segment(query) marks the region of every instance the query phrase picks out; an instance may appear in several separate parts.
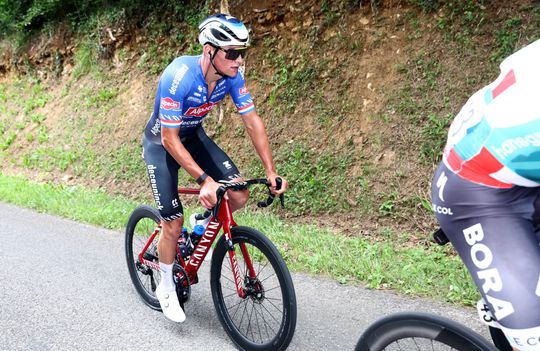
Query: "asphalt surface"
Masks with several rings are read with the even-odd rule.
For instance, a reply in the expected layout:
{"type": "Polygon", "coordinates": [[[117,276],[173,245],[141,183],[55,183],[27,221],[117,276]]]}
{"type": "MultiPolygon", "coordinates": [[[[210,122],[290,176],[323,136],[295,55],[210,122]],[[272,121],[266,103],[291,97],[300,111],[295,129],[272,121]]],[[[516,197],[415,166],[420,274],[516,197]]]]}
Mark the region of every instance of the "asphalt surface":
{"type": "MultiPolygon", "coordinates": [[[[0,285],[0,350],[175,350],[179,349],[202,350],[236,350],[222,328],[215,313],[209,288],[208,261],[203,266],[203,272],[199,273],[200,283],[193,287],[191,299],[186,307],[187,321],[182,324],[171,323],[159,312],[151,310],[141,301],[131,283],[124,258],[124,234],[0,203],[0,285]]],[[[406,298],[390,292],[369,290],[356,286],[344,286],[330,279],[300,274],[293,274],[298,306],[298,320],[295,335],[288,350],[352,350],[363,330],[380,316],[399,311],[425,311],[448,317],[469,326],[485,335],[487,331],[480,323],[474,310],[454,307],[424,299],[406,298]]]]}

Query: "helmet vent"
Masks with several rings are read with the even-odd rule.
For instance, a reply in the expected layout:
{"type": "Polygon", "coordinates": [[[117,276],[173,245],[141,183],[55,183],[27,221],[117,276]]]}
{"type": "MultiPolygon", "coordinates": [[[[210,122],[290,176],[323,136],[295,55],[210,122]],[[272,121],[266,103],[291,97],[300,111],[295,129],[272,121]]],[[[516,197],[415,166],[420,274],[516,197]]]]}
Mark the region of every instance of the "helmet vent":
{"type": "Polygon", "coordinates": [[[225,35],[225,34],[218,30],[214,28],[211,28],[210,30],[213,36],[217,39],[221,41],[230,41],[230,38],[225,35]]]}
{"type": "Polygon", "coordinates": [[[243,39],[238,37],[231,29],[227,27],[222,24],[221,23],[220,28],[225,31],[232,37],[237,40],[241,42],[246,42],[247,40],[247,38],[245,38],[243,39]]]}

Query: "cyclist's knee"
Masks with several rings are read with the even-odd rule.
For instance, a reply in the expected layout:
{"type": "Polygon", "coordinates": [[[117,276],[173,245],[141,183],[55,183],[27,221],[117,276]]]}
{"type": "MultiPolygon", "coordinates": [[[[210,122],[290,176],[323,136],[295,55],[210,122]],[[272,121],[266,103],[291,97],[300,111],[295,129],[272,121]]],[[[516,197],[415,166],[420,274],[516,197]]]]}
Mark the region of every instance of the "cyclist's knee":
{"type": "Polygon", "coordinates": [[[229,192],[229,200],[233,209],[234,210],[242,208],[245,205],[249,198],[250,194],[249,190],[242,190],[244,191],[239,191],[229,192]]]}
{"type": "Polygon", "coordinates": [[[166,236],[168,238],[177,240],[181,233],[182,228],[183,224],[183,215],[178,218],[173,220],[168,220],[170,221],[163,220],[162,223],[163,230],[162,235],[166,236]]]}

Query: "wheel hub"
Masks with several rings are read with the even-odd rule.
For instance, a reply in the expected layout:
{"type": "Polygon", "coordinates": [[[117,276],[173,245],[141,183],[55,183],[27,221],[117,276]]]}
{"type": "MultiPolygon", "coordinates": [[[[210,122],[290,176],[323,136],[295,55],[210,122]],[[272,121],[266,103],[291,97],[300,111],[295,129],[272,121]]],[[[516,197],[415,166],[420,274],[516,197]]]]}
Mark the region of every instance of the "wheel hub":
{"type": "Polygon", "coordinates": [[[256,278],[251,278],[247,276],[245,278],[245,287],[246,297],[251,297],[251,298],[254,302],[261,303],[264,301],[265,297],[265,293],[264,288],[261,282],[256,278]]]}

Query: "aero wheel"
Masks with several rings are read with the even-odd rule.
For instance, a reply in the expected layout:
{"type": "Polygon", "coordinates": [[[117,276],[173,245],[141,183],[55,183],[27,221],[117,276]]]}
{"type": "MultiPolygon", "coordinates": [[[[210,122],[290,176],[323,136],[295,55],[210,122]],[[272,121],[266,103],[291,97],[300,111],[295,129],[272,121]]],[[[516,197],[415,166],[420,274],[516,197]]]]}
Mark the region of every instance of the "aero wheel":
{"type": "MultiPolygon", "coordinates": [[[[155,209],[149,206],[139,206],[133,211],[128,220],[125,237],[125,251],[129,273],[133,283],[137,291],[145,303],[155,310],[160,310],[159,302],[155,294],[155,290],[161,279],[160,273],[157,269],[145,264],[141,263],[138,256],[145,246],[153,233],[155,231],[160,220],[159,212],[155,209]]],[[[159,265],[157,254],[157,244],[159,237],[158,233],[148,248],[145,254],[145,259],[159,265]]]]}
{"type": "Polygon", "coordinates": [[[245,294],[244,298],[240,298],[237,292],[227,246],[223,235],[217,243],[212,257],[211,274],[211,286],[213,301],[222,325],[230,337],[241,350],[284,350],[289,345],[295,330],[297,313],[295,292],[290,274],[281,256],[270,240],[261,233],[251,228],[243,227],[232,227],[232,241],[245,294]],[[251,261],[256,273],[256,277],[249,277],[246,261],[251,261]],[[242,244],[246,249],[249,257],[244,257],[241,248],[242,244]]]}
{"type": "Polygon", "coordinates": [[[448,350],[471,351],[496,351],[495,347],[477,333],[455,322],[448,319],[424,313],[396,313],[377,321],[366,330],[361,337],[356,347],[355,351],[393,351],[406,350],[410,351],[417,350],[448,350]]]}

